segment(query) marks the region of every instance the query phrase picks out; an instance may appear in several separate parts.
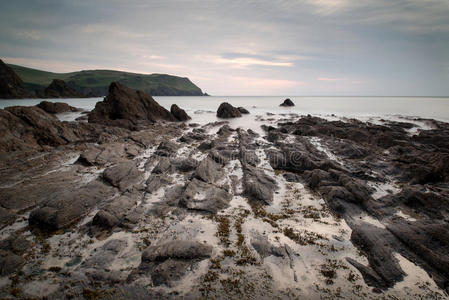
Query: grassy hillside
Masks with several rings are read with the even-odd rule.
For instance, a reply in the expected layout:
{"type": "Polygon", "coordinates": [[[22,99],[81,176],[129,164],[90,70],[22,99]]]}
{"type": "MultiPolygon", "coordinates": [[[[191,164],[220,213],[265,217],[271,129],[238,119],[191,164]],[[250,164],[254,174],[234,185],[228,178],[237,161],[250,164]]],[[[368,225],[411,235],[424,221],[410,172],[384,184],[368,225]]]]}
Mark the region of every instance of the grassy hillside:
{"type": "Polygon", "coordinates": [[[108,70],[90,70],[67,73],[54,73],[10,64],[9,65],[25,83],[25,87],[30,90],[43,90],[50,84],[53,79],[63,79],[69,86],[82,93],[94,96],[102,96],[107,94],[107,90],[111,82],[117,81],[133,89],[137,89],[145,91],[155,96],[166,95],[203,95],[201,89],[194,84],[187,78],[180,77],[163,74],[142,74],[108,70]]]}

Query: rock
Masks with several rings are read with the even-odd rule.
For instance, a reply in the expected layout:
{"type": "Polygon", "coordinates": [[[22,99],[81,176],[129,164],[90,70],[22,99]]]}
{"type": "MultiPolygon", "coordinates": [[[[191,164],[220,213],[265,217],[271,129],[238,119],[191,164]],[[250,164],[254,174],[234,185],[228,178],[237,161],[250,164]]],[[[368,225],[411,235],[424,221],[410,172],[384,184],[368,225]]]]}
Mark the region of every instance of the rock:
{"type": "Polygon", "coordinates": [[[84,269],[90,268],[99,269],[109,269],[114,260],[119,253],[126,248],[127,244],[127,240],[121,240],[116,239],[108,241],[102,246],[96,249],[95,254],[82,263],[81,267],[84,269]]]}
{"type": "Polygon", "coordinates": [[[0,249],[11,252],[18,255],[22,255],[25,252],[30,249],[31,243],[24,237],[22,235],[12,234],[12,235],[5,239],[1,241],[0,242],[0,249]]]}
{"type": "Polygon", "coordinates": [[[13,69],[8,66],[0,59],[0,99],[10,99],[31,98],[35,96],[25,90],[23,82],[17,74],[15,73],[13,69]]]}
{"type": "Polygon", "coordinates": [[[206,258],[211,256],[212,252],[212,247],[208,245],[203,244],[196,241],[184,240],[174,240],[176,241],[167,242],[159,245],[151,246],[145,249],[142,254],[142,261],[163,261],[169,259],[183,259],[187,260],[199,258],[206,258]]]}
{"type": "Polygon", "coordinates": [[[301,177],[299,175],[292,173],[288,172],[283,174],[284,179],[288,182],[301,182],[301,177]]]}
{"type": "Polygon", "coordinates": [[[137,129],[139,123],[152,123],[161,120],[172,121],[176,121],[176,118],[168,111],[157,103],[150,95],[140,91],[135,91],[117,82],[114,82],[110,84],[108,96],[103,101],[96,104],[95,108],[89,115],[89,122],[121,127],[132,129],[137,129]]]}
{"type": "Polygon", "coordinates": [[[169,184],[173,182],[172,181],[169,177],[163,175],[159,175],[151,174],[146,183],[146,191],[150,193],[154,193],[155,192],[160,188],[169,184]]]}
{"type": "Polygon", "coordinates": [[[359,270],[359,271],[362,275],[364,280],[367,285],[381,288],[385,286],[383,280],[372,268],[365,266],[351,258],[347,257],[346,260],[352,265],[359,270]]]}
{"type": "Polygon", "coordinates": [[[178,149],[178,145],[170,141],[164,141],[162,142],[161,142],[155,152],[156,155],[163,156],[171,156],[176,153],[176,152],[178,149]]]}
{"type": "Polygon", "coordinates": [[[285,257],[288,255],[287,254],[284,248],[282,248],[276,247],[269,243],[268,239],[269,238],[260,236],[257,236],[251,240],[251,244],[252,246],[260,256],[262,259],[271,255],[279,257],[285,257]]]}
{"type": "Polygon", "coordinates": [[[283,103],[280,104],[280,106],[287,107],[291,107],[296,105],[291,101],[292,100],[288,98],[286,99],[285,99],[283,103]]]}
{"type": "MultiPolygon", "coordinates": [[[[405,274],[401,268],[396,258],[392,254],[394,250],[391,245],[394,241],[394,237],[387,230],[365,223],[355,227],[354,226],[351,236],[351,240],[363,250],[367,254],[370,268],[379,276],[369,276],[376,279],[372,282],[378,287],[384,288],[394,286],[395,283],[403,280],[405,274]],[[383,279],[380,283],[376,282],[379,278],[383,279]]],[[[367,270],[363,270],[368,274],[367,270]]]]}
{"type": "Polygon", "coordinates": [[[107,211],[101,210],[94,217],[92,221],[92,225],[98,226],[106,229],[110,229],[115,227],[119,225],[120,223],[119,219],[107,211]]]}
{"type": "Polygon", "coordinates": [[[169,285],[170,286],[172,282],[181,279],[194,264],[212,255],[212,247],[195,241],[179,240],[168,242],[159,245],[151,246],[144,250],[142,254],[142,262],[139,267],[140,273],[150,274],[154,285],[158,286],[164,284],[169,285]]]}
{"type": "Polygon", "coordinates": [[[182,172],[187,172],[194,171],[198,166],[198,162],[196,159],[190,158],[186,158],[184,159],[172,159],[171,162],[175,169],[182,172]]]}
{"type": "Polygon", "coordinates": [[[174,103],[171,107],[170,111],[173,116],[179,121],[187,121],[191,119],[191,118],[184,110],[180,108],[175,104],[174,103]]]}
{"type": "Polygon", "coordinates": [[[85,97],[84,95],[76,91],[67,85],[63,80],[57,79],[53,79],[53,80],[47,88],[42,92],[38,93],[38,96],[42,98],[81,98],[85,97]]]}
{"type": "Polygon", "coordinates": [[[255,167],[260,163],[260,159],[259,158],[254,151],[247,150],[242,152],[242,159],[244,162],[244,164],[248,164],[254,167],[255,167]]]}
{"type": "Polygon", "coordinates": [[[20,271],[25,263],[25,259],[9,251],[0,250],[0,276],[6,276],[20,271]]]}
{"type": "Polygon", "coordinates": [[[194,177],[208,183],[215,183],[222,178],[223,178],[224,174],[221,168],[221,166],[211,159],[211,158],[207,157],[201,161],[196,170],[194,174],[194,177]]]}
{"type": "Polygon", "coordinates": [[[55,114],[67,112],[76,112],[80,110],[78,109],[67,104],[68,103],[56,102],[43,101],[36,105],[36,106],[51,114],[55,114]]]}
{"type": "Polygon", "coordinates": [[[198,151],[199,150],[203,151],[212,149],[215,145],[216,144],[212,141],[206,141],[202,142],[198,147],[198,151]]]}
{"type": "Polygon", "coordinates": [[[276,181],[261,170],[248,165],[244,165],[243,170],[243,181],[244,193],[248,198],[252,200],[261,201],[265,204],[271,204],[273,200],[273,196],[274,192],[277,188],[276,181]]]}
{"type": "Polygon", "coordinates": [[[222,103],[221,103],[217,111],[217,117],[222,118],[232,118],[241,117],[241,112],[237,108],[226,102],[222,103]]]}
{"type": "Polygon", "coordinates": [[[103,178],[113,186],[118,187],[122,192],[138,184],[143,180],[143,176],[142,172],[138,170],[136,163],[133,161],[127,161],[129,162],[124,162],[108,168],[103,172],[103,178]]]}
{"type": "Polygon", "coordinates": [[[36,226],[42,229],[53,230],[61,229],[70,225],[79,220],[84,216],[96,205],[100,202],[110,198],[116,190],[111,188],[98,180],[95,180],[79,188],[75,186],[72,189],[62,190],[51,195],[46,195],[49,197],[39,207],[31,211],[28,222],[32,226],[36,226]]]}
{"type": "Polygon", "coordinates": [[[227,207],[232,197],[233,196],[226,191],[211,184],[198,180],[194,178],[190,183],[188,183],[181,200],[180,203],[183,207],[194,210],[204,211],[214,213],[218,211],[227,207]]]}
{"type": "Polygon", "coordinates": [[[164,174],[168,172],[169,172],[172,167],[170,160],[166,157],[161,157],[157,165],[153,168],[152,173],[155,174],[164,174]]]}
{"type": "Polygon", "coordinates": [[[239,107],[237,108],[241,114],[250,114],[250,112],[246,109],[242,107],[239,107]]]}

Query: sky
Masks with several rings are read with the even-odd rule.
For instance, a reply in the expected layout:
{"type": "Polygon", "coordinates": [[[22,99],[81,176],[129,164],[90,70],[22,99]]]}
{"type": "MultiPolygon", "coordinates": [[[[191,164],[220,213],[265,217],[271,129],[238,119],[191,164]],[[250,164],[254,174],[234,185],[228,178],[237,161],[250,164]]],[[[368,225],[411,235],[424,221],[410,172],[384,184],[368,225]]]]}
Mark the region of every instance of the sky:
{"type": "Polygon", "coordinates": [[[142,73],[165,73],[189,78],[204,91],[212,95],[298,95],[449,96],[449,0],[256,0],[159,1],[141,0],[30,0],[0,1],[0,58],[6,62],[56,72],[67,72],[85,69],[111,69],[142,73]]]}

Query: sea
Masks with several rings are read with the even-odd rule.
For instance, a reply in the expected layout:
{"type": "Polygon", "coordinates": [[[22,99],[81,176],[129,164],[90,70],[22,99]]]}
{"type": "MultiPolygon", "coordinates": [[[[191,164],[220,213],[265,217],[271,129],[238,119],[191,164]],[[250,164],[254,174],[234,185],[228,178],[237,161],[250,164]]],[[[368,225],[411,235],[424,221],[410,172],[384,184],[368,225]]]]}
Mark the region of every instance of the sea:
{"type": "MultiPolygon", "coordinates": [[[[256,115],[260,121],[261,116],[268,118],[272,113],[276,116],[286,116],[294,114],[320,116],[326,118],[355,118],[367,121],[381,118],[406,121],[416,118],[430,118],[449,123],[449,97],[339,97],[271,96],[155,96],[154,98],[159,104],[168,109],[172,104],[176,104],[185,110],[192,118],[191,122],[203,124],[220,120],[216,117],[216,112],[221,102],[227,102],[237,107],[245,107],[251,114],[230,121],[232,126],[239,127],[256,128],[261,126],[256,121],[256,115]],[[278,106],[287,98],[289,98],[295,103],[295,107],[282,107],[278,106]]],[[[96,98],[58,99],[46,99],[47,101],[68,103],[69,105],[87,110],[92,110],[97,102],[102,101],[103,97],[96,98]]],[[[43,99],[18,99],[16,100],[0,100],[0,108],[17,105],[29,106],[38,104],[43,99]]],[[[80,116],[80,113],[66,113],[57,116],[64,121],[71,121],[80,116]]]]}

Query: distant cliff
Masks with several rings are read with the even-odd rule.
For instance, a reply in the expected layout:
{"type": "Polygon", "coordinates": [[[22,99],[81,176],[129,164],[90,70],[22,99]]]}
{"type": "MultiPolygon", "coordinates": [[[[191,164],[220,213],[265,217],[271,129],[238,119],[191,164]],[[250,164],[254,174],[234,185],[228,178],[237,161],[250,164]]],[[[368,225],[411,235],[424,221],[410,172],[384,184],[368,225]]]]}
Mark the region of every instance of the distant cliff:
{"type": "Polygon", "coordinates": [[[64,80],[68,86],[81,94],[93,97],[107,95],[108,89],[111,82],[119,82],[135,90],[142,90],[154,96],[200,96],[204,95],[201,89],[193,83],[188,78],[162,74],[142,74],[108,70],[89,70],[67,73],[54,73],[15,65],[7,64],[20,78],[23,82],[24,88],[30,92],[34,92],[38,95],[47,88],[54,79],[64,80]]]}
{"type": "Polygon", "coordinates": [[[0,61],[0,99],[8,99],[23,98],[30,97],[32,93],[29,93],[24,87],[24,83],[17,75],[14,71],[1,60],[0,61]]]}

